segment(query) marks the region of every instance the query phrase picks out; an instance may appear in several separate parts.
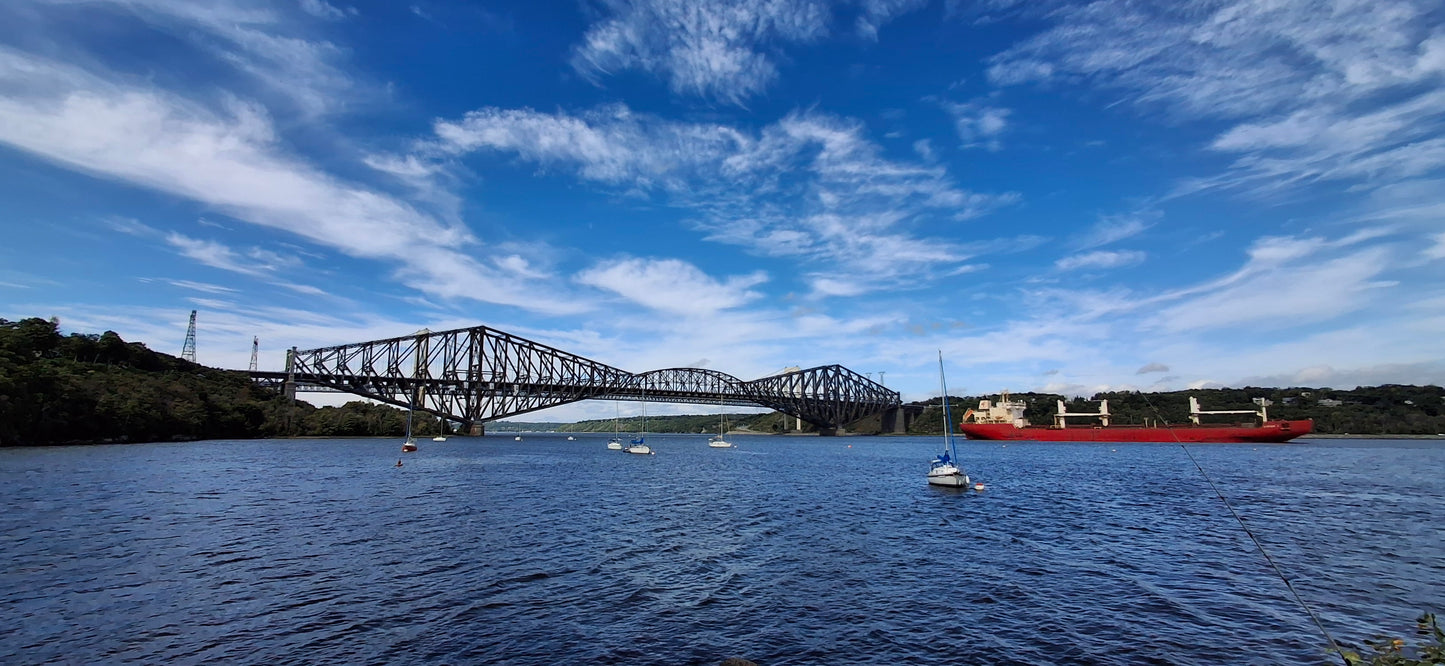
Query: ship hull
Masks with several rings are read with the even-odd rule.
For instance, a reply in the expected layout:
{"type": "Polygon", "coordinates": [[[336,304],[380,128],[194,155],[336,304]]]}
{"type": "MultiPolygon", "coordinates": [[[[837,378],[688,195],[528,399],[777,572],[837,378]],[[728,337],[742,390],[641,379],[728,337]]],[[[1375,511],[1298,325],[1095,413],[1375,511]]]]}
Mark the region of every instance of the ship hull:
{"type": "Polygon", "coordinates": [[[960,424],[961,432],[970,439],[991,440],[1057,442],[1105,442],[1118,443],[1141,442],[1224,443],[1271,443],[1284,442],[1311,433],[1313,424],[1311,420],[1270,421],[1258,426],[1222,425],[1199,425],[1189,424],[1164,426],[1121,425],[1059,428],[1036,426],[1017,427],[1011,424],[960,424]]]}

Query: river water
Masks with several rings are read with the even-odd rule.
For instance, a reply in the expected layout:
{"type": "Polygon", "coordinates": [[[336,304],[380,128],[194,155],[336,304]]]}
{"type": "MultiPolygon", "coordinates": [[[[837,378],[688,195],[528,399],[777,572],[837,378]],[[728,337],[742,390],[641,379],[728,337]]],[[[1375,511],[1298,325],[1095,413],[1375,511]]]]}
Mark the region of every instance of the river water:
{"type": "MultiPolygon", "coordinates": [[[[709,449],[703,436],[649,436],[657,455],[636,456],[605,449],[605,435],[538,435],[429,442],[395,468],[400,443],[392,440],[266,440],[0,450],[0,663],[715,664],[734,655],[763,664],[1323,664],[1326,642],[1179,446],[960,442],[960,456],[985,492],[931,489],[923,478],[936,438],[736,437],[736,450],[709,449]]],[[[1321,440],[1279,445],[1196,445],[1190,449],[1331,632],[1350,642],[1384,630],[1405,635],[1421,610],[1445,611],[1445,445],[1419,441],[1321,440]]]]}

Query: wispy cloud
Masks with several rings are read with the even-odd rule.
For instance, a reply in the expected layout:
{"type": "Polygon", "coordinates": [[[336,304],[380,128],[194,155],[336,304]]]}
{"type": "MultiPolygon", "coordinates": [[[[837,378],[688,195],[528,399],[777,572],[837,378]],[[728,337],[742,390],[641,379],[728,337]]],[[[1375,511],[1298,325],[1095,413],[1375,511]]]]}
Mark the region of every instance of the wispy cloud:
{"type": "Polygon", "coordinates": [[[1169,367],[1161,363],[1149,363],[1137,369],[1136,374],[1166,373],[1169,372],[1169,367]]]}
{"type": "Polygon", "coordinates": [[[243,252],[239,252],[224,244],[215,241],[191,238],[176,232],[167,233],[165,240],[182,255],[208,266],[250,276],[262,276],[271,275],[282,269],[298,268],[302,265],[299,259],[254,246],[243,252]]]}
{"type": "MultiPolygon", "coordinates": [[[[81,3],[64,0],[17,0],[43,10],[51,20],[63,25],[67,21],[107,21],[118,25],[131,22],[188,43],[191,47],[250,79],[251,89],[310,117],[339,110],[358,89],[358,82],[340,67],[346,53],[331,42],[308,35],[297,10],[325,18],[338,18],[346,14],[323,0],[302,0],[300,4],[222,0],[97,0],[81,3]]],[[[97,61],[108,61],[104,44],[90,44],[81,37],[85,32],[53,33],[51,38],[65,38],[67,50],[93,51],[97,61]]],[[[165,73],[173,69],[158,60],[154,71],[165,73]]],[[[135,51],[132,56],[145,58],[144,51],[135,51]]]]}
{"type": "Polygon", "coordinates": [[[1002,147],[1001,137],[1009,128],[1010,110],[981,101],[965,103],[945,103],[944,108],[953,118],[957,134],[967,148],[980,147],[992,151],[999,151],[1002,147]]]}
{"type": "Polygon", "coordinates": [[[968,247],[918,233],[926,221],[950,223],[975,217],[1018,200],[1015,193],[986,194],[960,189],[940,166],[885,158],[857,121],[814,112],[795,112],[755,133],[716,124],[674,122],[636,113],[619,104],[580,114],[545,114],[530,110],[484,109],[467,114],[462,120],[437,122],[435,143],[423,146],[421,151],[450,156],[479,151],[512,154],[550,169],[567,170],[581,178],[645,196],[662,195],[670,204],[695,211],[694,223],[710,240],[743,246],[758,254],[810,261],[809,279],[817,295],[852,295],[896,285],[945,265],[954,267],[977,254],[968,247]]]}
{"type": "Polygon", "coordinates": [[[1141,251],[1095,251],[1066,257],[1056,261],[1055,266],[1058,270],[1067,271],[1082,269],[1103,269],[1116,268],[1135,265],[1144,261],[1148,255],[1141,251]]]}
{"type": "Polygon", "coordinates": [[[1077,241],[1077,246],[1081,251],[1111,244],[1137,235],[1153,226],[1160,216],[1156,211],[1141,211],[1132,213],[1109,215],[1100,215],[1094,226],[1077,241]]]}
{"type": "Polygon", "coordinates": [[[1235,328],[1245,326],[1272,329],[1326,321],[1370,307],[1381,298],[1380,293],[1395,284],[1381,276],[1390,268],[1395,254],[1389,246],[1379,244],[1357,247],[1365,238],[1357,236],[1334,241],[1317,238],[1263,238],[1250,249],[1249,260],[1241,269],[1216,281],[1163,296],[1175,301],[1149,320],[1147,326],[1168,332],[1177,332],[1235,328]]]}
{"type": "Polygon", "coordinates": [[[662,0],[604,0],[603,4],[609,16],[589,28],[574,53],[572,65],[583,75],[593,76],[634,68],[665,77],[673,92],[739,103],[763,89],[777,77],[776,65],[764,50],[769,42],[809,42],[825,35],[830,15],[827,3],[816,0],[701,0],[684,4],[662,0]]]}
{"type": "Polygon", "coordinates": [[[1276,112],[1333,99],[1356,99],[1383,89],[1416,83],[1437,76],[1444,67],[1442,33],[1433,32],[1432,4],[1407,0],[1366,3],[1337,3],[1324,12],[1318,4],[1302,0],[1275,2],[1229,1],[1206,6],[1198,3],[1138,3],[1106,0],[1085,5],[1055,4],[1046,15],[1057,25],[994,57],[989,72],[991,80],[1004,85],[1057,78],[1084,77],[1096,83],[1129,91],[1140,105],[1162,105],[1176,113],[1197,117],[1245,117],[1276,112]]]}
{"type": "Polygon", "coordinates": [[[190,238],[177,233],[167,234],[166,241],[182,255],[208,266],[247,275],[258,276],[265,274],[265,269],[245,260],[237,253],[223,244],[213,241],[190,238]]]}
{"type": "Polygon", "coordinates": [[[180,288],[216,294],[226,294],[237,293],[239,290],[229,287],[208,283],[185,280],[166,280],[168,284],[180,288]]]}
{"type": "Polygon", "coordinates": [[[357,13],[354,8],[350,8],[343,10],[323,0],[300,0],[300,6],[303,11],[315,17],[327,20],[340,20],[357,13]]]}
{"type": "Polygon", "coordinates": [[[855,23],[855,30],[859,36],[873,41],[877,41],[879,29],[896,17],[922,8],[928,5],[928,0],[858,0],[860,14],[855,23]]]}
{"type": "Polygon", "coordinates": [[[1262,190],[1306,184],[1323,179],[1360,181],[1378,185],[1445,167],[1445,142],[1438,138],[1445,125],[1445,29],[1433,3],[1413,0],[1322,5],[1304,0],[1161,4],[1106,0],[1085,5],[1051,4],[1045,15],[1057,25],[992,58],[990,79],[1001,86],[1032,82],[1085,82],[1120,91],[1141,110],[1161,109],[1176,119],[1214,119],[1238,123],[1220,134],[1209,147],[1239,156],[1231,172],[1201,184],[1239,186],[1262,190]]]}
{"type": "Polygon", "coordinates": [[[194,200],[240,220],[288,232],[356,257],[388,261],[400,265],[397,278],[424,292],[442,297],[476,299],[547,312],[576,312],[581,305],[545,291],[492,258],[478,260],[461,250],[477,241],[465,228],[447,225],[394,197],[339,179],[285,153],[278,144],[268,115],[262,108],[233,99],[221,113],[157,90],[114,85],[74,68],[0,48],[0,114],[0,142],[74,170],[194,200]]]}
{"type": "Polygon", "coordinates": [[[735,308],[760,298],[762,294],[750,288],[767,281],[767,276],[761,272],[731,277],[721,282],[705,274],[693,264],[674,259],[652,260],[635,258],[604,261],[580,273],[576,279],[581,283],[613,292],[627,299],[653,309],[681,315],[708,315],[724,309],[735,308]]]}
{"type": "Polygon", "coordinates": [[[828,35],[835,11],[856,10],[854,30],[861,39],[876,41],[880,28],[898,16],[925,7],[928,0],[857,0],[836,3],[825,0],[696,0],[681,3],[668,0],[601,0],[602,16],[590,27],[574,50],[570,64],[582,75],[593,79],[633,68],[664,78],[675,94],[701,97],[739,105],[763,91],[779,77],[777,51],[784,44],[809,44],[828,35]]]}
{"type": "Polygon", "coordinates": [[[1445,259],[1445,233],[1439,233],[1432,236],[1433,245],[1424,250],[1425,257],[1433,260],[1445,259]]]}

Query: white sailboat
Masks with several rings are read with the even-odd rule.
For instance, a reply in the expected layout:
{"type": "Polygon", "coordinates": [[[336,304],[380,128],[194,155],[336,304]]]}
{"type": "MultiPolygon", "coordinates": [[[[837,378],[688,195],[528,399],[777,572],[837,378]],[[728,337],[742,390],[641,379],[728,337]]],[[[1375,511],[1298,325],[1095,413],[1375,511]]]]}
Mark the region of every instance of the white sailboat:
{"type": "Polygon", "coordinates": [[[637,438],[632,439],[629,445],[624,449],[627,453],[636,454],[649,455],[653,453],[650,447],[645,443],[646,423],[645,399],[642,404],[642,429],[637,438]]]}
{"type": "Polygon", "coordinates": [[[725,414],[721,412],[722,404],[721,397],[719,401],[720,411],[720,422],[718,435],[709,439],[708,446],[712,448],[731,448],[733,445],[724,438],[726,431],[726,427],[725,414]]]}
{"type": "Polygon", "coordinates": [[[927,482],[931,485],[958,488],[964,488],[970,486],[970,479],[966,472],[956,463],[956,452],[952,435],[951,420],[943,363],[940,350],[939,356],[940,374],[940,383],[943,395],[944,417],[944,451],[932,461],[927,476],[927,482]]]}
{"type": "Polygon", "coordinates": [[[412,432],[413,411],[410,406],[407,413],[406,426],[406,432],[405,439],[402,445],[402,452],[414,452],[418,451],[418,446],[412,432]]]}
{"type": "Polygon", "coordinates": [[[623,444],[620,435],[619,425],[620,417],[620,405],[614,403],[615,408],[614,427],[614,437],[608,441],[607,446],[608,450],[623,450],[623,444]]]}

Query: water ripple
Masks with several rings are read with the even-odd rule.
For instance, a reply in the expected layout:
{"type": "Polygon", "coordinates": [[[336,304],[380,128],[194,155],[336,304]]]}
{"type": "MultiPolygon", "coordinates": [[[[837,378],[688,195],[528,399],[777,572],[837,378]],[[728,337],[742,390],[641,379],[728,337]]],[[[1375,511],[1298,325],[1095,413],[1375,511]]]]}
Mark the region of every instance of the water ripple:
{"type": "MultiPolygon", "coordinates": [[[[961,452],[971,471],[991,485],[983,494],[928,488],[920,476],[935,442],[911,438],[744,438],[737,450],[710,450],[702,437],[654,436],[656,456],[636,457],[605,450],[605,438],[534,436],[521,443],[498,438],[432,444],[394,469],[396,443],[388,440],[215,442],[0,451],[0,539],[9,565],[0,574],[0,663],[555,663],[711,664],[738,655],[766,665],[834,663],[1207,664],[1326,663],[1324,641],[1178,447],[967,443],[961,452]]],[[[1445,449],[1411,442],[1333,442],[1270,447],[1203,446],[1195,454],[1333,632],[1354,641],[1382,630],[1400,631],[1421,609],[1445,610],[1445,530],[1435,518],[1445,496],[1445,449]]]]}

